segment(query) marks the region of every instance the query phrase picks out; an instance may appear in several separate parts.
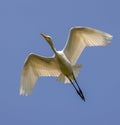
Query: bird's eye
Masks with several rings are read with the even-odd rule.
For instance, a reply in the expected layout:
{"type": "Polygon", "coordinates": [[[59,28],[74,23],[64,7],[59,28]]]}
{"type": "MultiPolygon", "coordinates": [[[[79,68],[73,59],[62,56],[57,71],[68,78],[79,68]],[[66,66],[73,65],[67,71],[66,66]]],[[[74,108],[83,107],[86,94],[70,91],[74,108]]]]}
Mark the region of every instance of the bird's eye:
{"type": "Polygon", "coordinates": [[[47,40],[50,41],[50,39],[51,38],[47,37],[47,40]]]}

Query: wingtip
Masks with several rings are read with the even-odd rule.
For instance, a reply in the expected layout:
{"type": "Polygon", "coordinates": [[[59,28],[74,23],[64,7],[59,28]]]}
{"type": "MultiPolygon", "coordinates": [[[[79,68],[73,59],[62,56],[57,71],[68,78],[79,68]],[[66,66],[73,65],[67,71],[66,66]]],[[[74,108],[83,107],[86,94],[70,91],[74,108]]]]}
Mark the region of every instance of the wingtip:
{"type": "Polygon", "coordinates": [[[110,34],[106,33],[106,38],[109,42],[110,41],[113,39],[113,36],[110,34]]]}
{"type": "Polygon", "coordinates": [[[19,92],[20,96],[28,96],[30,94],[28,93],[22,88],[21,87],[19,92]]]}
{"type": "Polygon", "coordinates": [[[111,42],[113,38],[114,37],[110,34],[106,33],[105,32],[103,38],[104,36],[104,41],[105,45],[103,46],[109,45],[111,42]]]}

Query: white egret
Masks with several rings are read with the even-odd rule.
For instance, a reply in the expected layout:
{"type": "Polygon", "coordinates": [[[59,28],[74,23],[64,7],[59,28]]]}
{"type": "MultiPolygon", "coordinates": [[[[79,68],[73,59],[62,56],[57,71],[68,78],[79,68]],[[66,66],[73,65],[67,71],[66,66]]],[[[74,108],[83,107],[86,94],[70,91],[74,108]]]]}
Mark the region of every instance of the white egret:
{"type": "Polygon", "coordinates": [[[84,48],[88,46],[105,46],[109,44],[112,39],[112,35],[109,34],[92,28],[87,27],[83,27],[77,26],[79,27],[73,27],[70,31],[68,38],[68,39],[64,48],[62,51],[56,51],[52,38],[50,36],[43,34],[41,34],[48,43],[53,51],[54,53],[55,54],[51,57],[45,57],[34,54],[31,54],[26,58],[22,72],[20,88],[20,95],[30,95],[36,82],[39,76],[53,76],[57,77],[58,81],[60,81],[66,83],[71,83],[80,97],[85,101],[85,98],[82,91],[79,86],[76,80],[76,78],[82,66],[81,64],[76,64],[76,62],[81,54],[84,48]],[[76,82],[76,86],[75,84],[76,82]]]}

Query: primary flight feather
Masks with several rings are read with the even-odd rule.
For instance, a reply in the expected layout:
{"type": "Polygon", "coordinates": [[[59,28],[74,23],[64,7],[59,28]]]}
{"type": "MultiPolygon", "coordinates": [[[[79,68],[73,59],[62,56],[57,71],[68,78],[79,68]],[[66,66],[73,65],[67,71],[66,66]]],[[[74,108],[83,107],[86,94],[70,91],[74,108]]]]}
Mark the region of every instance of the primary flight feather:
{"type": "Polygon", "coordinates": [[[58,81],[61,81],[67,83],[71,83],[80,97],[85,101],[85,98],[81,89],[78,84],[76,80],[76,78],[82,66],[81,64],[76,64],[76,62],[81,54],[83,50],[86,46],[105,46],[109,44],[112,39],[112,35],[109,34],[92,28],[87,27],[83,27],[77,26],[79,27],[73,27],[70,31],[65,47],[60,51],[56,51],[52,38],[49,36],[44,34],[40,34],[43,36],[50,46],[54,53],[55,54],[51,57],[45,57],[34,54],[30,54],[26,59],[23,67],[21,79],[20,90],[20,95],[27,95],[31,94],[32,91],[37,80],[40,76],[53,76],[57,77],[58,81]]]}

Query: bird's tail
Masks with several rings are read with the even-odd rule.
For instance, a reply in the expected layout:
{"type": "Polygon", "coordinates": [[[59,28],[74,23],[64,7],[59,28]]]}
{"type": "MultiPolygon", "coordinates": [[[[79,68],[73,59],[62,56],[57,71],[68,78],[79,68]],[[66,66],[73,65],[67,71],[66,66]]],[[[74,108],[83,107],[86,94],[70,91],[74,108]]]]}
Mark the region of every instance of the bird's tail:
{"type": "MultiPolygon", "coordinates": [[[[73,70],[73,71],[75,78],[77,77],[79,73],[81,68],[82,68],[82,65],[81,64],[77,64],[72,66],[73,70]]],[[[60,82],[69,83],[70,83],[70,82],[67,77],[63,74],[61,73],[58,78],[57,80],[60,82]]],[[[71,80],[74,81],[74,79],[71,80]]]]}
{"type": "Polygon", "coordinates": [[[70,83],[70,82],[67,77],[63,74],[62,73],[58,76],[57,80],[60,82],[66,83],[70,83]]]}
{"type": "Polygon", "coordinates": [[[82,67],[82,64],[75,64],[77,65],[73,65],[72,69],[73,67],[73,71],[75,78],[77,77],[82,67]]]}

